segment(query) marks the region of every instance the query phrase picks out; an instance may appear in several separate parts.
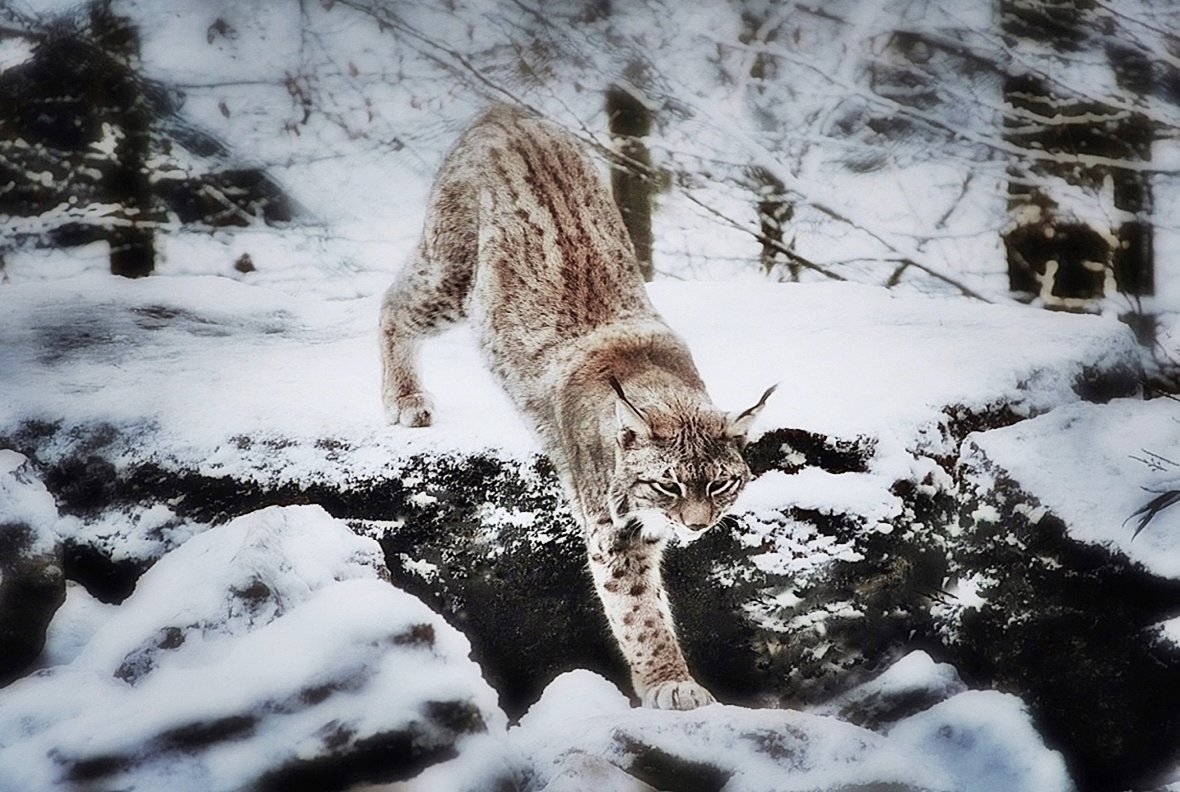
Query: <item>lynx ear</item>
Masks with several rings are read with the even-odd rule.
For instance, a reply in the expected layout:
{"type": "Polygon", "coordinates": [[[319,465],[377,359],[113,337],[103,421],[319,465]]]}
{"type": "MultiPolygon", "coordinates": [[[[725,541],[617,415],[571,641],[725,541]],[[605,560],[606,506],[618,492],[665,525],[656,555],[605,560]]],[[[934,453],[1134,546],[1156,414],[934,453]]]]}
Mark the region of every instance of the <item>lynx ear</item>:
{"type": "Polygon", "coordinates": [[[765,390],[758,403],[752,407],[739,413],[731,413],[728,417],[729,421],[727,429],[727,436],[743,441],[757,416],[763,408],[768,398],[777,389],[777,384],[765,390]]]}
{"type": "Polygon", "coordinates": [[[618,397],[615,406],[615,412],[618,425],[618,442],[622,447],[627,448],[631,446],[638,440],[649,440],[651,436],[651,428],[642,412],[631,403],[624,393],[622,388],[616,377],[612,375],[608,380],[618,397]]]}

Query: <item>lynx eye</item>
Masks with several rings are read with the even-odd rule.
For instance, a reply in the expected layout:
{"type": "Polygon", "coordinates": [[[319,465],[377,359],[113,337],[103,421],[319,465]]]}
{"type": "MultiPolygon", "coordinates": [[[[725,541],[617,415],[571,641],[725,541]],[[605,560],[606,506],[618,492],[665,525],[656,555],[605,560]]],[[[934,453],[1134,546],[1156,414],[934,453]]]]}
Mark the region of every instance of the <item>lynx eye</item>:
{"type": "Polygon", "coordinates": [[[661,480],[657,481],[653,480],[643,482],[649,487],[659,493],[669,497],[679,498],[683,496],[683,490],[682,486],[679,482],[672,480],[661,480]]]}
{"type": "Polygon", "coordinates": [[[736,478],[729,478],[727,479],[722,479],[710,482],[707,486],[708,493],[712,496],[719,496],[733,491],[737,486],[740,481],[736,478]]]}

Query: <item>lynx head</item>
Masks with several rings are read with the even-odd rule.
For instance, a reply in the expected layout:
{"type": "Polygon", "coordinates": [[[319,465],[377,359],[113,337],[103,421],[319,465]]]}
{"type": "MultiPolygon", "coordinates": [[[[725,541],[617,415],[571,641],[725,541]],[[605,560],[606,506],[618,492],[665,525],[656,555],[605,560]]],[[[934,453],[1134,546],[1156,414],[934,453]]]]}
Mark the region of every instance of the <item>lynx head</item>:
{"type": "Polygon", "coordinates": [[[750,471],[741,454],[750,427],[775,387],[768,389],[756,405],[744,411],[728,415],[700,404],[668,403],[640,410],[628,399],[616,378],[609,379],[617,395],[616,410],[617,425],[615,467],[608,491],[612,521],[620,528],[632,523],[646,539],[665,537],[669,528],[683,541],[690,541],[718,522],[727,512],[750,478],[750,471]]]}

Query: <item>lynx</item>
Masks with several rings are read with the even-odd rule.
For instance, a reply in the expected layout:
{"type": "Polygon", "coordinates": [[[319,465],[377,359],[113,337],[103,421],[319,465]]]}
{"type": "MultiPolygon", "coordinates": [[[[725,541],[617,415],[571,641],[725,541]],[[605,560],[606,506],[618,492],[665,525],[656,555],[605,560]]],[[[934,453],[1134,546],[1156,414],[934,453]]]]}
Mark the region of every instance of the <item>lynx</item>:
{"type": "Polygon", "coordinates": [[[584,531],[592,577],[612,631],[630,667],[635,691],[646,707],[689,709],[712,702],[714,697],[691,676],[677,638],[660,572],[663,549],[673,535],[690,540],[718,522],[751,478],[740,452],[748,430],[773,388],[752,408],[728,415],[713,406],[685,344],[668,327],[650,304],[624,223],[587,154],[566,130],[514,108],[501,106],[485,111],[452,147],[435,180],[422,236],[410,261],[385,295],[380,320],[384,405],[388,422],[416,428],[432,423],[432,405],[419,382],[414,363],[416,340],[464,317],[471,321],[489,367],[540,439],[556,469],[573,514],[584,531]]]}

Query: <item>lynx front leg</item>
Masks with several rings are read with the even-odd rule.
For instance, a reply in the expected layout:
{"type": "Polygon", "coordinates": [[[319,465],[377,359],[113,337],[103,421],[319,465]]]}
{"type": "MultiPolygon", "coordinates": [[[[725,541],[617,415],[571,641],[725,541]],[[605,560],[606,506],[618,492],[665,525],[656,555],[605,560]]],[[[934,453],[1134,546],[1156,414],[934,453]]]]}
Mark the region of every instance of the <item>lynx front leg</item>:
{"type": "MultiPolygon", "coordinates": [[[[589,543],[591,569],[595,585],[614,635],[631,669],[633,684],[645,707],[686,710],[713,703],[713,696],[695,681],[690,674],[678,641],[660,574],[660,563],[664,542],[647,540],[637,537],[627,542],[596,541],[592,536],[589,543]]],[[[597,526],[600,538],[615,536],[616,530],[608,520],[597,526]]]]}

